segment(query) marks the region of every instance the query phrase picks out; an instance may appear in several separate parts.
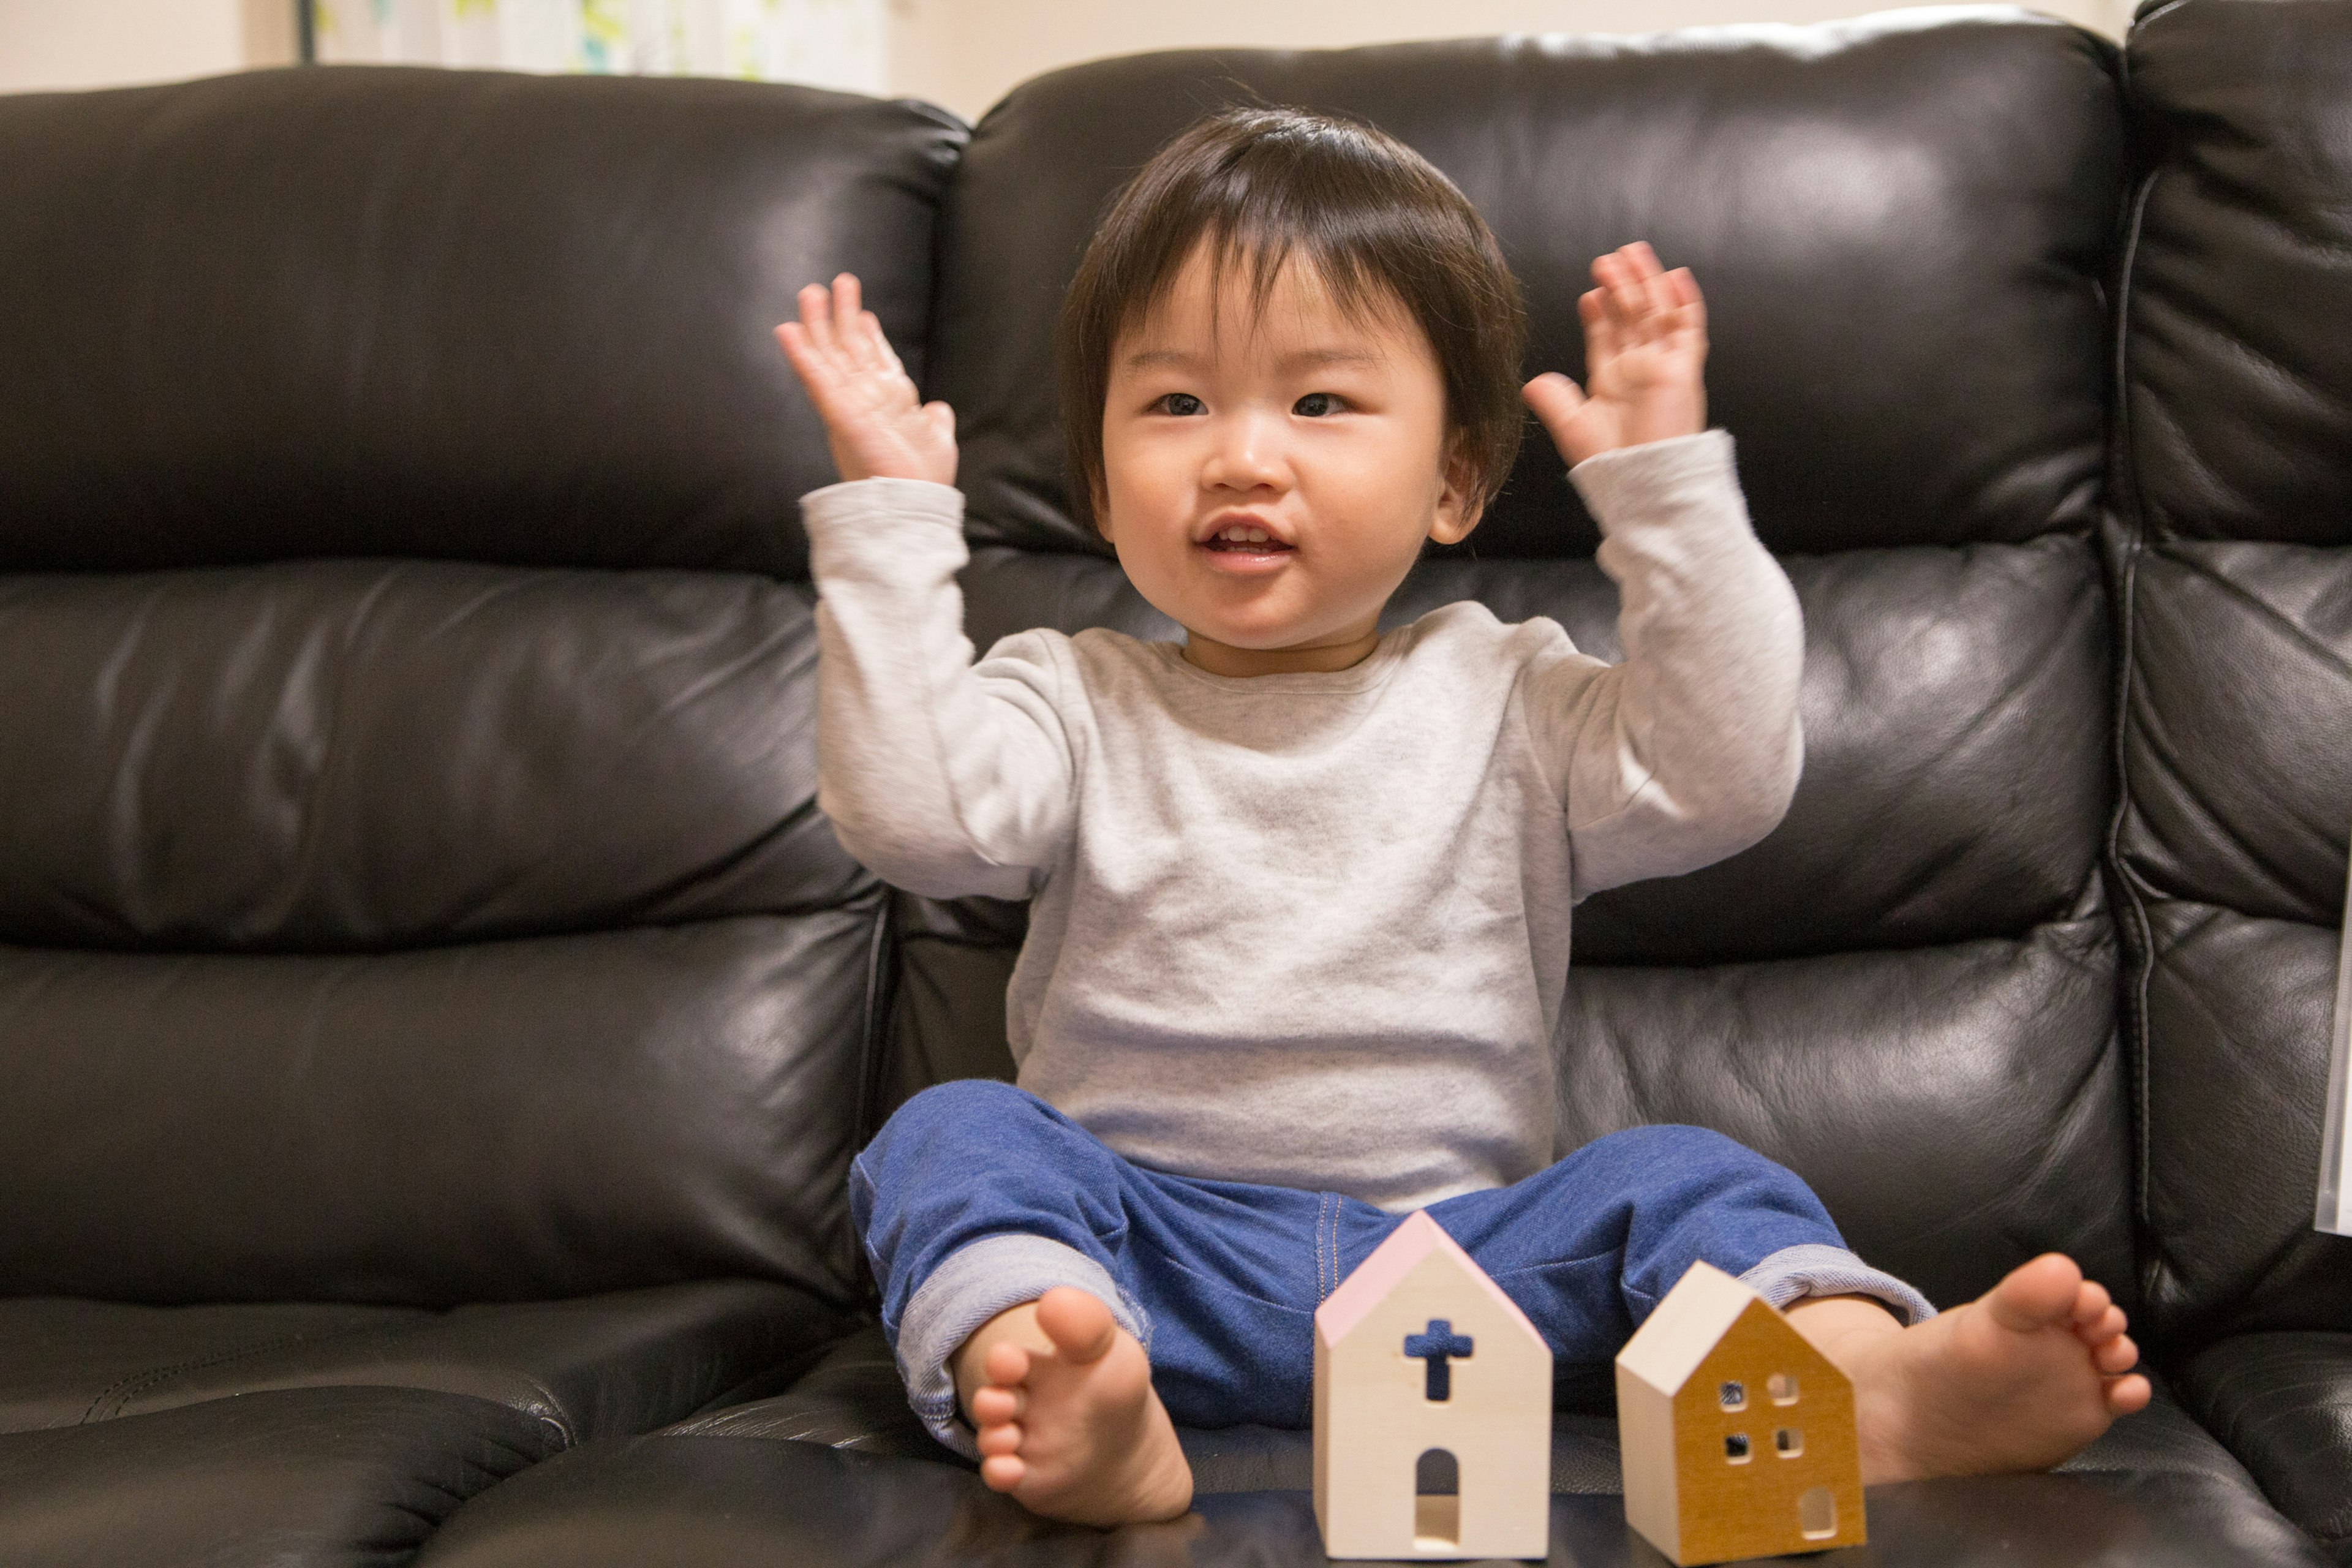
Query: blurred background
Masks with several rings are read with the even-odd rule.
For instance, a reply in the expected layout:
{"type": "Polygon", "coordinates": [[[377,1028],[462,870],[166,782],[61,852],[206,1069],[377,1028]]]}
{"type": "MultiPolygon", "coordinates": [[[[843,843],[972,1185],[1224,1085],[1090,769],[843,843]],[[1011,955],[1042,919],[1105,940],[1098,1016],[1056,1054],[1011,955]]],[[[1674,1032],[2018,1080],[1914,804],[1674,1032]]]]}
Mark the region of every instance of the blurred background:
{"type": "MultiPolygon", "coordinates": [[[[0,0],[0,91],[121,85],[296,63],[309,51],[319,61],[406,62],[549,70],[687,72],[789,80],[926,99],[973,119],[1023,78],[1079,60],[1159,48],[1227,46],[1302,47],[1520,32],[1643,32],[1667,28],[1823,20],[1883,7],[1865,0],[0,0]]],[[[2032,7],[2116,37],[2128,21],[2132,0],[2048,0],[2032,7]]]]}

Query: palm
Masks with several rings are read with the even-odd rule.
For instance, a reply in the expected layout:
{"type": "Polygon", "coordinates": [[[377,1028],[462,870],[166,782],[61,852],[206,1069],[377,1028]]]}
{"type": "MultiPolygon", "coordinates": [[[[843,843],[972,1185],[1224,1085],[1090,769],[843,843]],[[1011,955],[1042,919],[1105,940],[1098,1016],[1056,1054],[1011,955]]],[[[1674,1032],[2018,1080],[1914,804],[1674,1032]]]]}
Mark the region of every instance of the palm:
{"type": "Polygon", "coordinates": [[[1537,377],[1525,390],[1527,400],[1570,464],[1614,448],[1696,433],[1705,428],[1704,365],[1707,345],[1703,299],[1686,268],[1664,273],[1647,244],[1635,244],[1596,260],[1593,270],[1598,286],[1579,300],[1587,339],[1588,384],[1583,389],[1556,373],[1537,377]]]}
{"type": "Polygon", "coordinates": [[[845,272],[831,289],[813,284],[800,292],[801,321],[780,324],[776,336],[825,423],[830,451],[845,481],[877,477],[914,479],[952,484],[958,461],[951,410],[942,402],[923,403],[872,312],[862,309],[858,279],[845,272]]]}

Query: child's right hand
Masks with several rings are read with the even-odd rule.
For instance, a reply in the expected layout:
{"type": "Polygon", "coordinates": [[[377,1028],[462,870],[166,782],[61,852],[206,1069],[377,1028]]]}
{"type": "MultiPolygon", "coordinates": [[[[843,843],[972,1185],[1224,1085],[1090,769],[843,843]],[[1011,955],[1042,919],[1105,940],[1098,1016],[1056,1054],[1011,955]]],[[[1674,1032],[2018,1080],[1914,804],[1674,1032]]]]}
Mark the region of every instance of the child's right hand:
{"type": "Polygon", "coordinates": [[[831,288],[813,283],[797,295],[802,321],[778,325],[775,335],[826,425],[829,447],[844,481],[879,477],[911,479],[952,485],[958,462],[952,410],[942,401],[923,404],[872,312],[862,309],[859,280],[845,271],[831,288]]]}

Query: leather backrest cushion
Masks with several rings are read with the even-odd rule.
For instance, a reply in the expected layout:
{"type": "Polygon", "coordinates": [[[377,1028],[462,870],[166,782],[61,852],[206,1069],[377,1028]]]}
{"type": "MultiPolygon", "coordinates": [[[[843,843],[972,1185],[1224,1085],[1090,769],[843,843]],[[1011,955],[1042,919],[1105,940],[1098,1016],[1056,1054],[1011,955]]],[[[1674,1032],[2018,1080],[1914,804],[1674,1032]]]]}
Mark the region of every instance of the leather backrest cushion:
{"type": "Polygon", "coordinates": [[[1561,1150],[1633,1124],[1680,1122],[1710,1126],[1778,1160],[1808,1180],[1858,1254],[1917,1285],[1938,1307],[1955,1306],[1987,1290],[2009,1269],[2044,1250],[2064,1250],[2133,1308],[2127,1082],[2115,1042],[2116,960],[2112,926],[2104,912],[2037,929],[2021,939],[1703,968],[1574,966],[1559,1037],[1561,1150]]]}
{"type": "MultiPolygon", "coordinates": [[[[2137,1300],[2128,1216],[2131,1183],[2126,1081],[2115,1033],[2116,955],[2104,910],[2006,939],[1753,963],[1644,968],[1580,963],[1571,969],[1559,1037],[1559,1152],[1630,1125],[1678,1121],[1714,1127],[1788,1164],[1815,1187],[1852,1246],[1948,1306],[1971,1299],[2041,1250],[2065,1250],[2132,1308],[2137,1300]]],[[[1018,946],[1018,906],[899,898],[896,921],[902,963],[873,1112],[877,1120],[929,1083],[957,1077],[1013,1077],[1002,1002],[1018,946]]]]}
{"type": "Polygon", "coordinates": [[[2121,738],[2126,805],[2116,844],[2142,965],[2135,990],[2143,1094],[2150,1328],[2184,1343],[2246,1329],[2339,1327],[2352,1312],[2352,1242],[2313,1231],[2352,810],[2352,757],[2340,716],[2352,710],[2352,551],[2261,542],[2156,541],[2128,557],[2132,668],[2121,738]]]}
{"type": "Polygon", "coordinates": [[[2138,195],[2123,301],[2126,439],[2122,468],[2148,526],[2163,533],[2322,543],[2352,543],[2352,9],[2336,0],[2181,0],[2149,9],[2127,41],[2132,102],[2152,142],[2155,163],[2138,195]]]}
{"type": "Polygon", "coordinates": [[[805,575],[796,498],[835,478],[819,423],[769,335],[802,285],[849,268],[918,369],[928,340],[936,199],[964,133],[943,110],[813,89],[713,80],[554,78],[430,69],[335,68],[248,73],[159,88],[0,99],[0,296],[16,303],[0,315],[0,568],[146,568],[316,555],[406,554],[512,563],[726,567],[805,575]]]}
{"type": "Polygon", "coordinates": [[[0,1295],[76,1295],[130,1300],[360,1300],[425,1306],[567,1296],[712,1277],[776,1278],[845,1306],[857,1291],[846,1210],[846,1164],[856,1146],[858,1049],[880,920],[873,898],[834,910],[361,956],[180,956],[0,950],[0,1295]]]}
{"type": "MultiPolygon", "coordinates": [[[[1787,559],[1809,638],[1801,702],[1807,760],[1791,807],[1778,827],[1753,849],[1685,876],[1633,883],[1589,899],[1577,910],[1576,963],[1698,964],[2021,936],[2035,926],[2103,907],[2099,854],[2114,805],[2108,730],[2110,628],[2098,560],[2084,538],[2054,535],[2021,544],[1861,551],[1787,559]]],[[[1424,561],[1388,605],[1388,624],[1405,623],[1442,603],[1475,597],[1508,621],[1549,616],[1588,653],[1617,659],[1617,594],[1590,559],[1545,563],[1424,561]]],[[[1027,625],[1111,625],[1141,636],[1174,636],[1108,562],[985,548],[966,573],[967,627],[976,641],[1027,625]]]]}
{"type": "MultiPolygon", "coordinates": [[[[1778,551],[2023,538],[2089,520],[2103,465],[2105,313],[2103,292],[2124,170],[2113,49],[2088,33],[2006,8],[1798,27],[1723,28],[1644,38],[1526,37],[1309,52],[1173,52],[1077,66],[1025,83],[976,129],[944,208],[941,291],[929,392],[958,410],[974,539],[1045,550],[1105,552],[1069,520],[1050,353],[1058,303],[1108,196],[1167,139],[1202,113],[1236,101],[1287,102],[1366,117],[1415,146],[1461,185],[1495,229],[1529,298],[1532,371],[1584,372],[1575,303],[1596,253],[1645,237],[1671,265],[1692,265],[1710,300],[1710,415],[1739,439],[1743,476],[1762,537],[1778,551]]],[[[1480,559],[1590,555],[1597,539],[1540,432],[1532,432],[1508,489],[1460,553],[1480,559]]]]}
{"type": "Polygon", "coordinates": [[[2129,662],[2120,741],[2125,808],[2115,843],[2133,955],[2134,1046],[2139,1057],[2149,1330],[2180,1348],[2237,1331],[2341,1327],[2352,1310],[2352,1243],[2312,1229],[2352,814],[2352,757],[2342,720],[2352,701],[2352,7],[2326,0],[2178,0],[2145,6],[2127,43],[2130,97],[2150,158],[2133,207],[2120,314],[2122,391],[2117,490],[2141,531],[2118,550],[2129,662]]]}
{"type": "Polygon", "coordinates": [[[533,570],[443,563],[332,562],[135,574],[0,576],[0,942],[91,948],[336,952],[826,907],[870,885],[815,807],[814,609],[808,587],[740,574],[533,570]]]}

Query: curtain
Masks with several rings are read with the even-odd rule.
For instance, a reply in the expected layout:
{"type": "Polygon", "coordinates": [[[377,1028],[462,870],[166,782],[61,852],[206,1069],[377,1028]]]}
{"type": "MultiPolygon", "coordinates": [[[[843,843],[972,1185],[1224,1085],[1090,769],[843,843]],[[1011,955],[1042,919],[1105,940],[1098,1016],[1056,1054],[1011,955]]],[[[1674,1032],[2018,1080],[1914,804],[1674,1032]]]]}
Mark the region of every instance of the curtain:
{"type": "Polygon", "coordinates": [[[887,0],[310,0],[318,60],[329,63],[401,63],[500,68],[529,70],[715,75],[800,82],[877,93],[887,90],[887,0]]]}

